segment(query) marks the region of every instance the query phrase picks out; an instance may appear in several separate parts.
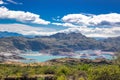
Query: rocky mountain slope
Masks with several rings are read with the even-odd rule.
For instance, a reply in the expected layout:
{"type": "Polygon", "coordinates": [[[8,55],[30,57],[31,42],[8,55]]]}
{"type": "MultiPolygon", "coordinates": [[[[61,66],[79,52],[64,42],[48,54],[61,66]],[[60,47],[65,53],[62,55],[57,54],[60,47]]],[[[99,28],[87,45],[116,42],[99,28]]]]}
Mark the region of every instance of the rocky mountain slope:
{"type": "Polygon", "coordinates": [[[0,52],[10,51],[21,50],[25,51],[26,50],[38,51],[46,53],[50,53],[55,55],[59,54],[64,53],[72,52],[76,50],[84,50],[91,49],[96,50],[94,49],[99,49],[107,51],[119,51],[120,49],[120,37],[112,38],[110,38],[103,40],[98,41],[92,38],[89,38],[85,36],[80,33],[67,33],[69,34],[63,33],[57,33],[57,34],[49,36],[37,37],[33,38],[17,37],[12,37],[0,38],[0,52]]]}

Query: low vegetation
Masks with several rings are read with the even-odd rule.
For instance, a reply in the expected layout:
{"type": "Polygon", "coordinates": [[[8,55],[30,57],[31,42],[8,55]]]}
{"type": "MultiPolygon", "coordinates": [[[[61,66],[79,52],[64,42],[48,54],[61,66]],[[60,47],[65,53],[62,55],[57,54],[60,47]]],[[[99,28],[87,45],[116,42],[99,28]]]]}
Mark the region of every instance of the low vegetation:
{"type": "Polygon", "coordinates": [[[20,63],[19,65],[13,64],[0,64],[0,79],[3,80],[1,79],[10,80],[120,80],[120,66],[118,62],[119,62],[119,61],[118,57],[112,64],[107,64],[91,63],[86,63],[80,62],[80,63],[76,61],[77,62],[73,61],[67,61],[66,63],[65,59],[61,59],[61,61],[57,62],[55,60],[51,61],[49,61],[50,64],[44,65],[40,66],[42,65],[35,65],[35,63],[31,66],[32,65],[28,64],[24,66],[20,66],[20,63]]]}

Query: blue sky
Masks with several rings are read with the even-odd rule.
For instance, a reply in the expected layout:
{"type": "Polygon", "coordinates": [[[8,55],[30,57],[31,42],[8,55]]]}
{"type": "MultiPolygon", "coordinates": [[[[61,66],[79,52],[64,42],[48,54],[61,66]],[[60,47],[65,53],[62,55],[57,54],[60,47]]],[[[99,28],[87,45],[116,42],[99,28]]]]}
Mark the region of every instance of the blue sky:
{"type": "Polygon", "coordinates": [[[5,6],[9,8],[9,9],[16,10],[20,10],[32,12],[38,14],[40,14],[42,18],[46,19],[47,20],[51,20],[52,17],[62,16],[61,17],[67,14],[78,13],[83,13],[98,14],[102,14],[107,13],[105,14],[113,12],[120,13],[120,4],[119,6],[120,0],[34,0],[36,1],[32,0],[28,0],[30,1],[24,0],[13,0],[20,3],[23,3],[23,5],[16,5],[12,4],[4,5],[5,6]]]}
{"type": "Polygon", "coordinates": [[[0,15],[1,13],[0,20],[0,31],[18,32],[18,33],[26,35],[32,35],[30,34],[37,35],[49,35],[54,34],[60,32],[80,32],[85,35],[89,37],[113,37],[120,36],[119,34],[120,32],[120,4],[119,6],[120,0],[0,0],[0,15]],[[16,27],[17,25],[17,29],[16,27]]]}

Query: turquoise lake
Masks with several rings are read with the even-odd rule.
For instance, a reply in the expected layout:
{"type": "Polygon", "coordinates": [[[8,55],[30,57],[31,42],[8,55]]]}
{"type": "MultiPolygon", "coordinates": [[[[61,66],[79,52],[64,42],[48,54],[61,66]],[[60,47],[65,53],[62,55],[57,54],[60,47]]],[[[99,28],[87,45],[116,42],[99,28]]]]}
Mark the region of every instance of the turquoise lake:
{"type": "Polygon", "coordinates": [[[35,62],[43,62],[53,59],[61,58],[65,58],[67,56],[58,56],[46,55],[42,55],[36,56],[38,55],[34,56],[29,55],[25,55],[21,57],[23,57],[28,59],[28,60],[24,60],[22,61],[26,63],[35,62]],[[29,60],[29,59],[30,59],[31,60],[29,60]]]}
{"type": "Polygon", "coordinates": [[[77,55],[73,56],[61,56],[59,55],[55,56],[51,55],[47,55],[41,54],[37,52],[28,52],[27,54],[19,55],[25,58],[27,58],[27,60],[25,60],[21,61],[26,63],[37,62],[43,62],[53,59],[63,58],[67,57],[78,58],[93,59],[102,58],[109,59],[113,59],[114,54],[113,56],[112,52],[106,52],[91,50],[86,50],[82,51],[76,51],[75,54],[77,55]],[[99,55],[97,54],[100,53],[99,55]]]}

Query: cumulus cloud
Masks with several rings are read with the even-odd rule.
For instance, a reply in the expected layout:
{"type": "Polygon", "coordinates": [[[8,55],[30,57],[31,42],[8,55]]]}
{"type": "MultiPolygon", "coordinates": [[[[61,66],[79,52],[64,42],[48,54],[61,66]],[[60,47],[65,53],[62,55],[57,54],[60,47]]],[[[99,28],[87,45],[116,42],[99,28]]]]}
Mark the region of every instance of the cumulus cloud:
{"type": "Polygon", "coordinates": [[[10,10],[5,7],[0,7],[0,19],[13,19],[21,22],[28,23],[42,24],[46,25],[50,23],[49,21],[46,21],[40,18],[40,15],[35,14],[30,12],[18,11],[16,11],[10,10]]]}
{"type": "Polygon", "coordinates": [[[56,33],[56,30],[54,29],[45,28],[39,27],[34,27],[26,25],[20,24],[0,24],[0,31],[4,31],[13,32],[25,35],[43,35],[41,36],[47,35],[51,35],[56,33]]]}
{"type": "Polygon", "coordinates": [[[108,14],[102,14],[98,15],[90,14],[70,14],[66,15],[61,19],[62,21],[62,23],[51,23],[54,25],[66,27],[67,27],[69,28],[61,31],[60,32],[70,33],[68,32],[79,32],[89,37],[115,37],[120,36],[120,14],[116,13],[110,13],[108,14]]]}
{"type": "Polygon", "coordinates": [[[110,13],[108,14],[102,14],[98,15],[88,14],[69,14],[63,17],[62,20],[63,22],[75,24],[89,26],[102,26],[106,25],[107,26],[111,26],[120,24],[120,14],[116,13],[110,13]]]}

